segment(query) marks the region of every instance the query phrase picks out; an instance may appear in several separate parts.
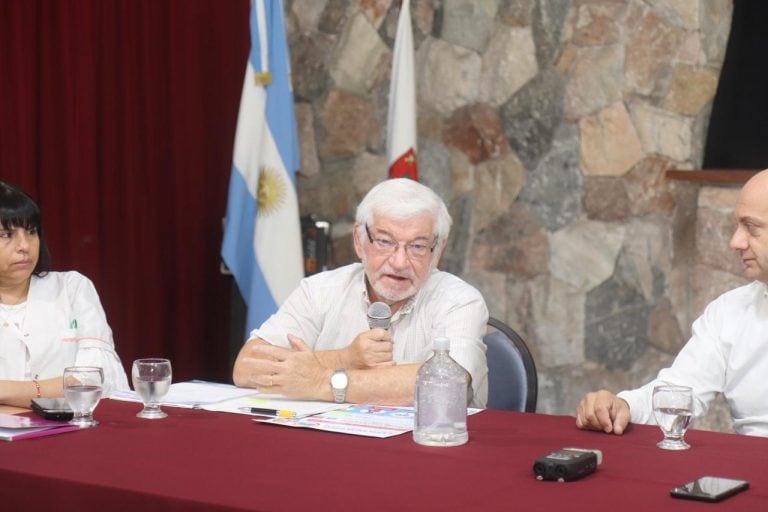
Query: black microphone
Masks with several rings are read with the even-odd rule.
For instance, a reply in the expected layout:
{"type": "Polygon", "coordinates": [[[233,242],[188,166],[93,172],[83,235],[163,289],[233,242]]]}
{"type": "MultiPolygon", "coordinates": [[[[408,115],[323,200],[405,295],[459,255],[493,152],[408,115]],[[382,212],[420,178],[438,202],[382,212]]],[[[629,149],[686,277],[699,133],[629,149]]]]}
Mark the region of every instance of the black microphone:
{"type": "Polygon", "coordinates": [[[389,327],[392,314],[390,308],[386,303],[380,302],[374,302],[369,307],[367,313],[369,329],[378,328],[388,329],[389,327]]]}

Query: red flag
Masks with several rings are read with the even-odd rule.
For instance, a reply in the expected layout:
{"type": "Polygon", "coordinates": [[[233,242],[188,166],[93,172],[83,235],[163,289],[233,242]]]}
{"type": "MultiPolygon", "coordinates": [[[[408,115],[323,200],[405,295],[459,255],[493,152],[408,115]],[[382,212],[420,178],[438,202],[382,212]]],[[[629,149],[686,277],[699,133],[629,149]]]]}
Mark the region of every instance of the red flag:
{"type": "Polygon", "coordinates": [[[414,58],[413,40],[409,0],[403,0],[401,5],[395,42],[390,87],[387,132],[387,154],[390,178],[407,177],[418,181],[418,172],[416,154],[417,144],[416,125],[414,58]]]}

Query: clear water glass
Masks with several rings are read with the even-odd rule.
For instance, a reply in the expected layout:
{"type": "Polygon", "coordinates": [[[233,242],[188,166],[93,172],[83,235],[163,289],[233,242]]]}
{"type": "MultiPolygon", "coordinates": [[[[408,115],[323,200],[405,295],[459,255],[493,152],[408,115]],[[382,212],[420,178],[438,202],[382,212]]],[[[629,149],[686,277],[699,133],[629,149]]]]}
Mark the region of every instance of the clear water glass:
{"type": "Polygon", "coordinates": [[[689,449],[690,445],[684,441],[684,436],[691,422],[693,410],[692,388],[687,386],[668,385],[654,386],[652,400],[653,410],[656,421],[664,435],[664,439],[656,444],[660,448],[670,450],[682,450],[689,449]]]}
{"type": "Polygon", "coordinates": [[[74,366],[65,368],[63,375],[63,385],[65,398],[74,413],[73,419],[69,422],[84,428],[96,427],[98,423],[93,417],[93,412],[101,399],[104,383],[103,368],[97,367],[74,366]]]}
{"type": "Polygon", "coordinates": [[[169,391],[172,379],[172,368],[169,360],[160,358],[135,359],[132,368],[132,379],[134,390],[141,398],[145,406],[136,416],[140,418],[151,419],[167,418],[167,414],[161,410],[160,403],[169,391]]]}

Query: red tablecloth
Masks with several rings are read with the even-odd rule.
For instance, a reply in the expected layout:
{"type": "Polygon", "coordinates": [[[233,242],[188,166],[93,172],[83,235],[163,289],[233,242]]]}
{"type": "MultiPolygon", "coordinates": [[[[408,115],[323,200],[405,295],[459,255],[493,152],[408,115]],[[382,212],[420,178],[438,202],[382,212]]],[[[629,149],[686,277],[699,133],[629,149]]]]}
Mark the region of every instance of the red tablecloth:
{"type": "Polygon", "coordinates": [[[94,414],[102,424],[96,428],[42,438],[0,444],[0,486],[2,510],[184,510],[315,510],[527,510],[610,511],[713,510],[768,511],[768,439],[695,431],[687,433],[692,450],[680,452],[661,451],[655,445],[662,435],[657,427],[634,426],[622,437],[577,430],[571,417],[488,411],[469,417],[470,442],[462,447],[432,448],[416,445],[409,434],[387,439],[374,439],[254,423],[247,416],[168,408],[169,418],[157,421],[136,419],[140,405],[104,400],[94,414]],[[563,483],[536,481],[531,468],[536,457],[566,446],[602,449],[605,458],[596,473],[579,481],[563,483]],[[752,488],[717,505],[672,499],[668,494],[671,488],[704,474],[749,479],[752,488]]]}

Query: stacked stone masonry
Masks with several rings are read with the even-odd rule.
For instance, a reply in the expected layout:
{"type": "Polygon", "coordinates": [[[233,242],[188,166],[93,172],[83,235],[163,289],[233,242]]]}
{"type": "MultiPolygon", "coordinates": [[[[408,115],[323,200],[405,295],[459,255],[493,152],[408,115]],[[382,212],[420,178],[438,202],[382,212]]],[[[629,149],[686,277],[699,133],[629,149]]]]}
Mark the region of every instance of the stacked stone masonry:
{"type": "MultiPolygon", "coordinates": [[[[528,342],[539,368],[539,412],[571,414],[583,392],[601,388],[617,390],[642,384],[669,363],[690,334],[690,325],[707,302],[723,291],[741,283],[738,260],[727,249],[735,190],[671,182],[663,177],[667,169],[696,169],[701,165],[706,128],[730,29],[731,0],[410,0],[414,35],[418,118],[418,162],[421,181],[435,189],[449,205],[455,228],[440,267],[463,277],[483,292],[492,314],[515,327],[528,342]]],[[[300,210],[331,221],[335,265],[354,260],[350,236],[355,206],[369,187],[386,177],[385,139],[390,67],[400,0],[285,0],[302,158],[299,186],[300,210]]],[[[721,402],[699,427],[729,430],[721,402]]]]}

